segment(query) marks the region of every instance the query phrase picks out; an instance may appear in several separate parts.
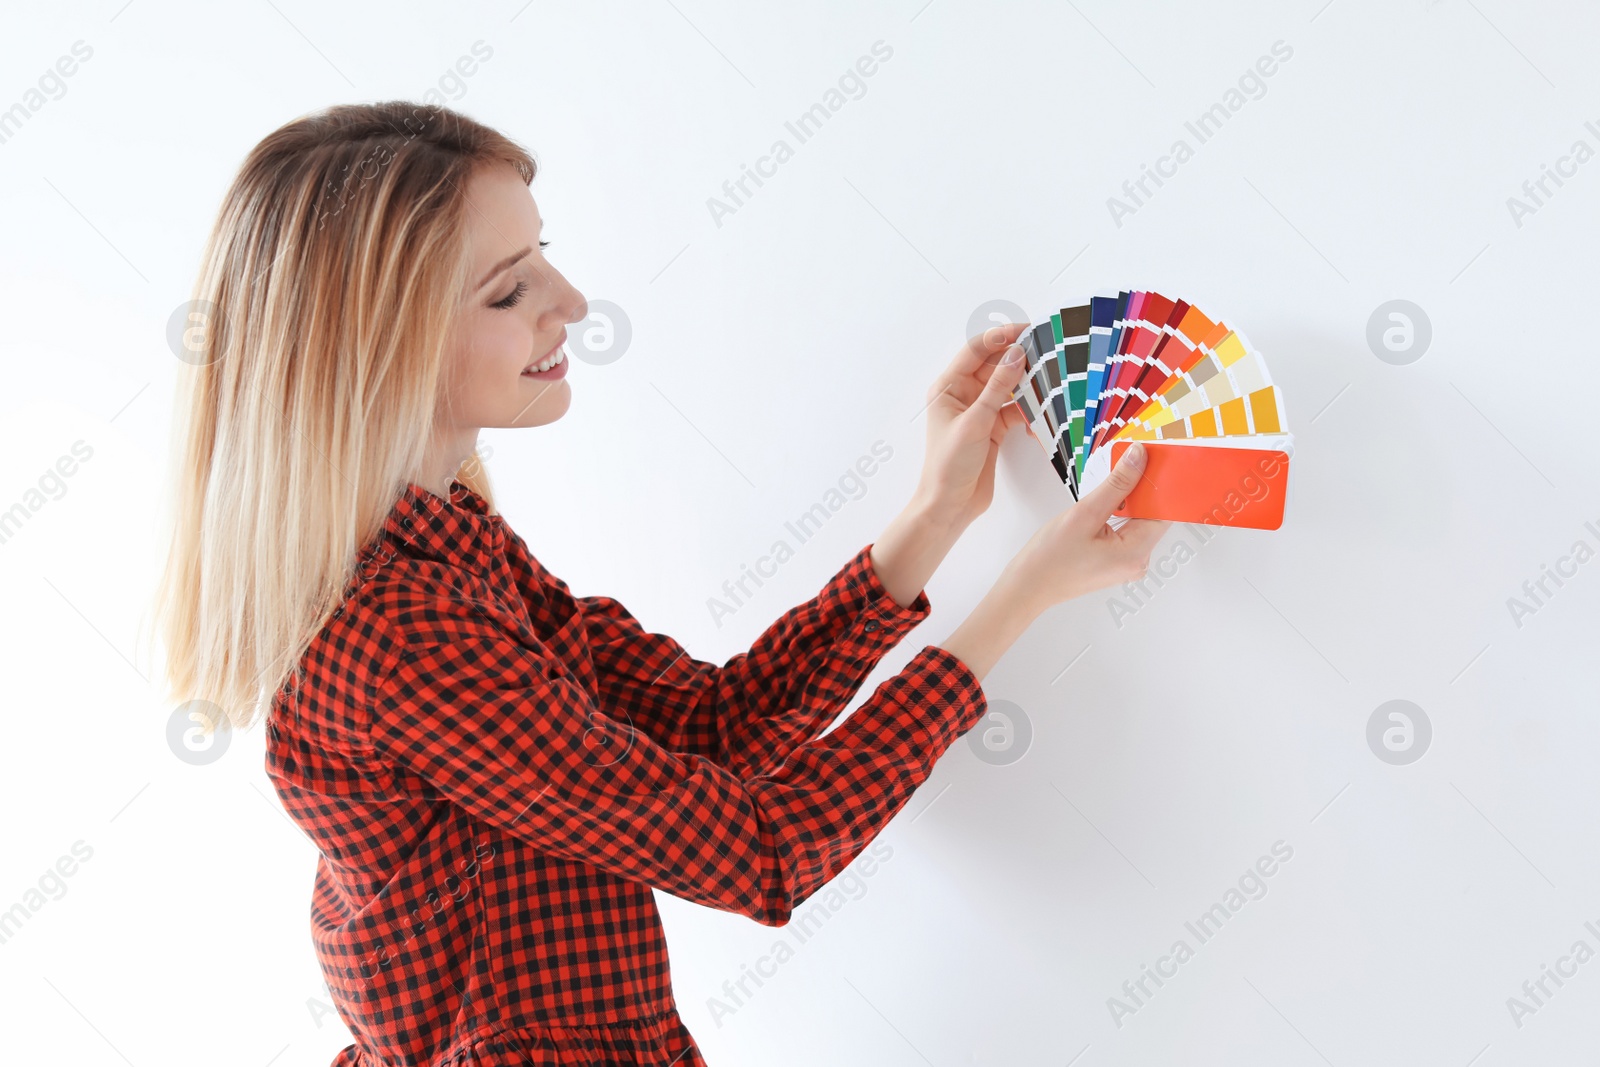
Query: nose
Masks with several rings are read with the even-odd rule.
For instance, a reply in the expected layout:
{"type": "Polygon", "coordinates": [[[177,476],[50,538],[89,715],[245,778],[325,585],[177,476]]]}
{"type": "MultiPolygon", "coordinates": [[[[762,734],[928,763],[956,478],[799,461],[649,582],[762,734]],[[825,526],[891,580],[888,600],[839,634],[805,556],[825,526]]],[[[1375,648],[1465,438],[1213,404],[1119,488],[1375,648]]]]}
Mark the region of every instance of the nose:
{"type": "Polygon", "coordinates": [[[570,323],[580,322],[588,317],[588,310],[587,301],[583,294],[574,287],[563,277],[562,284],[569,295],[570,303],[570,309],[565,322],[570,323]]]}
{"type": "Polygon", "coordinates": [[[547,262],[541,270],[549,281],[551,299],[544,310],[553,320],[564,324],[583,321],[588,315],[587,301],[583,294],[574,287],[561,272],[547,262]]]}

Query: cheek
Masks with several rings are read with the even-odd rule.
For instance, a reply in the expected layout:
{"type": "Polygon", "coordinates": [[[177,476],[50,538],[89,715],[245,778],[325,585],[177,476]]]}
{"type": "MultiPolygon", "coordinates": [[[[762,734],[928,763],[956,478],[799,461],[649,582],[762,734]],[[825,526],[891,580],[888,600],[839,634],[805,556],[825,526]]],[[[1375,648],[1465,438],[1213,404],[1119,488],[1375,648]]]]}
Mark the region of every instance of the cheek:
{"type": "Polygon", "coordinates": [[[484,313],[470,316],[468,321],[458,324],[447,360],[445,392],[457,416],[468,422],[489,418],[514,386],[514,381],[531,357],[527,355],[531,340],[515,315],[487,308],[484,313]]]}
{"type": "Polygon", "coordinates": [[[478,351],[482,366],[519,373],[531,358],[530,349],[531,339],[529,330],[522,317],[512,313],[495,311],[483,321],[478,332],[478,351]]]}
{"type": "Polygon", "coordinates": [[[464,388],[470,390],[475,385],[503,387],[507,375],[516,376],[531,358],[527,330],[515,315],[499,312],[481,314],[459,337],[456,352],[456,364],[460,372],[458,379],[464,388]]]}

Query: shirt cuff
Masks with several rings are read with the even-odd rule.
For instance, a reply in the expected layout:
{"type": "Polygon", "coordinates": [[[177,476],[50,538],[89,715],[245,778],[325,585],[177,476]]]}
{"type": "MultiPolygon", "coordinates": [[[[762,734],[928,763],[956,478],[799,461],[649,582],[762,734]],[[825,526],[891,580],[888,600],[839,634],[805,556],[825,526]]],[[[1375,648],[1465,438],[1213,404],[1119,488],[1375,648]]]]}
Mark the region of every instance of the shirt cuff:
{"type": "Polygon", "coordinates": [[[910,660],[902,674],[909,673],[931,681],[935,691],[933,698],[924,704],[924,719],[929,729],[935,731],[944,745],[952,743],[979,723],[988,712],[987,698],[979,679],[963,660],[939,645],[927,645],[910,660]]]}
{"type": "Polygon", "coordinates": [[[979,679],[960,658],[939,646],[929,645],[917,652],[897,674],[882,683],[872,697],[848,717],[837,731],[842,744],[894,750],[921,767],[914,783],[918,785],[948,748],[983,719],[989,707],[979,679]]]}
{"type": "Polygon", "coordinates": [[[846,585],[851,601],[862,605],[852,626],[852,638],[872,644],[881,644],[886,648],[895,644],[930,614],[931,606],[925,590],[920,592],[910,605],[901,606],[887,590],[878,575],[870,555],[873,544],[868,544],[859,551],[846,567],[846,585]]]}

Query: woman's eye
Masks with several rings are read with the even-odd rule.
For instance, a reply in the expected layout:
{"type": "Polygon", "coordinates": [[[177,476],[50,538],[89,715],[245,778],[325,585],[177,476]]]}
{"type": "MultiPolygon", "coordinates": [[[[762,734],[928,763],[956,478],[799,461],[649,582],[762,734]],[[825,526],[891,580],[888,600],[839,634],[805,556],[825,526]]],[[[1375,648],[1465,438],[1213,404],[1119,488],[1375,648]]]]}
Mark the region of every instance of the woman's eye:
{"type": "Polygon", "coordinates": [[[491,306],[501,309],[508,309],[516,305],[524,294],[527,287],[525,282],[519,281],[513,291],[501,300],[494,302],[491,306]]]}

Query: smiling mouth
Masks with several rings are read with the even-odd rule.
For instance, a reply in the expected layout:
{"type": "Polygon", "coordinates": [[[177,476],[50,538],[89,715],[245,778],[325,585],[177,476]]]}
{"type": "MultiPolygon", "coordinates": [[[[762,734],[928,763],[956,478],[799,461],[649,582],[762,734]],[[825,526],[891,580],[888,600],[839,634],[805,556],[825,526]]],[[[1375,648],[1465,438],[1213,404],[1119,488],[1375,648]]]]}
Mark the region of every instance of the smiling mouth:
{"type": "Polygon", "coordinates": [[[565,343],[566,335],[564,330],[562,335],[550,353],[541,359],[529,364],[522,373],[525,376],[541,376],[563,365],[566,361],[565,343]]]}

